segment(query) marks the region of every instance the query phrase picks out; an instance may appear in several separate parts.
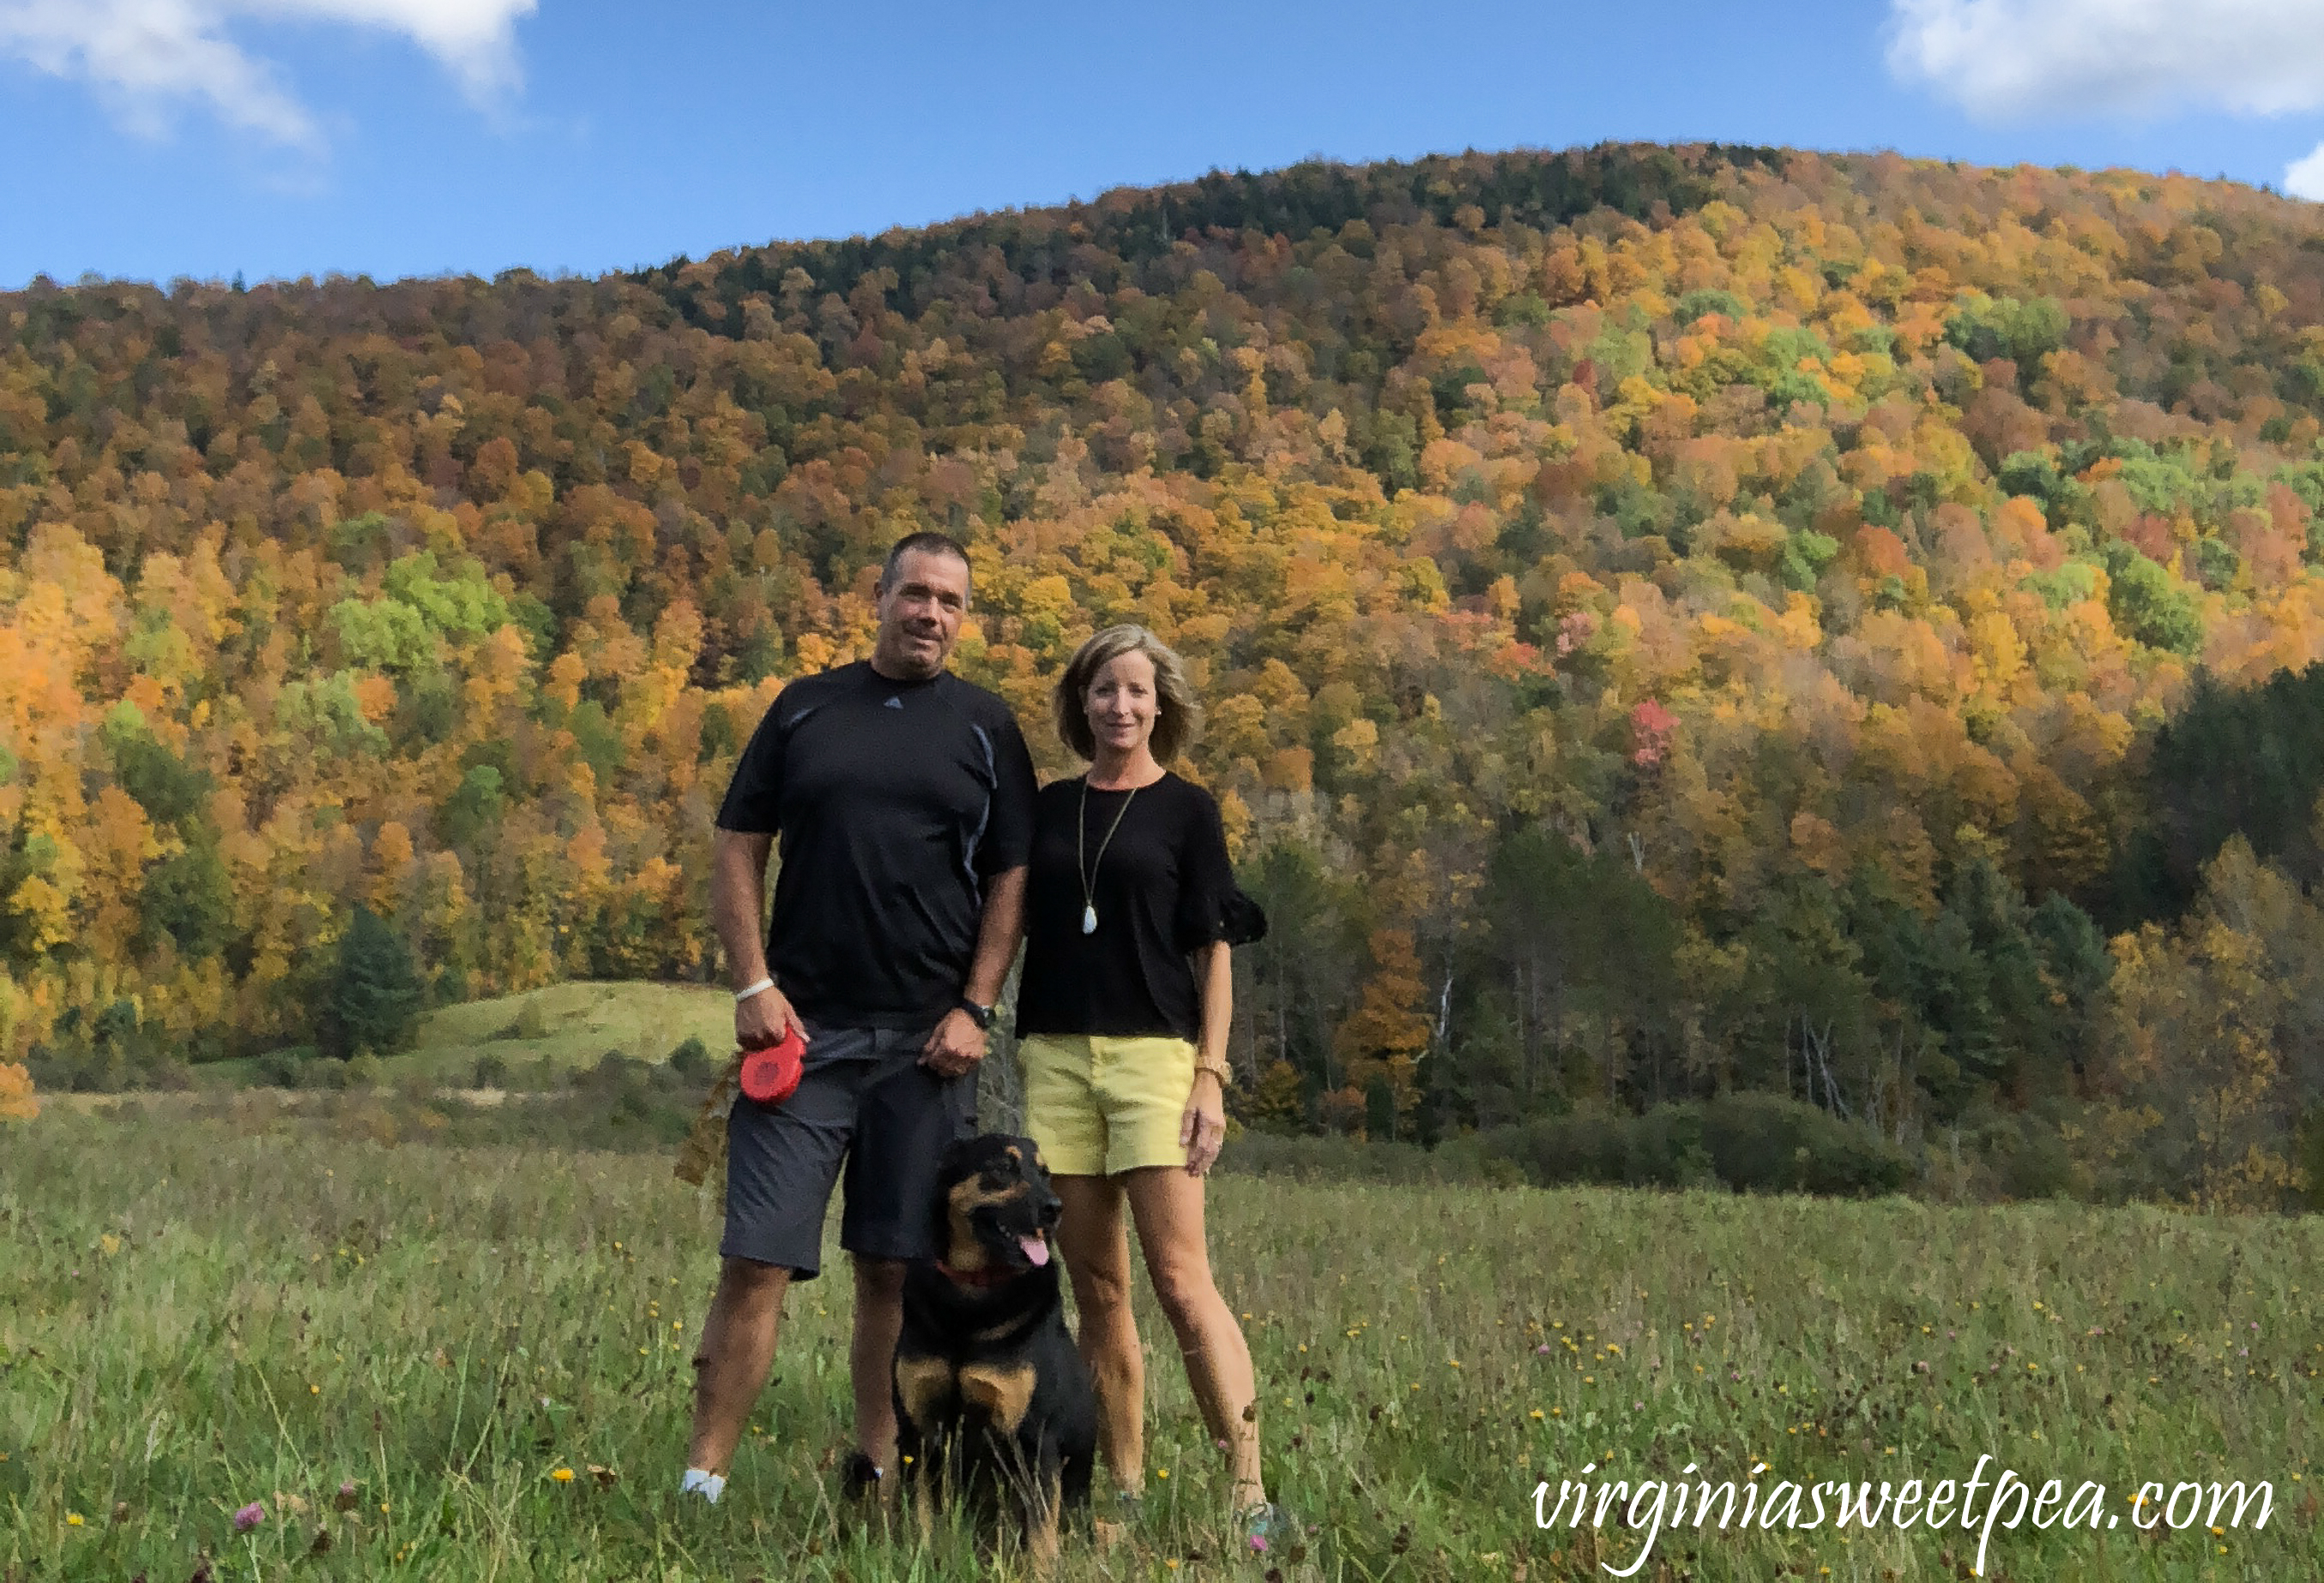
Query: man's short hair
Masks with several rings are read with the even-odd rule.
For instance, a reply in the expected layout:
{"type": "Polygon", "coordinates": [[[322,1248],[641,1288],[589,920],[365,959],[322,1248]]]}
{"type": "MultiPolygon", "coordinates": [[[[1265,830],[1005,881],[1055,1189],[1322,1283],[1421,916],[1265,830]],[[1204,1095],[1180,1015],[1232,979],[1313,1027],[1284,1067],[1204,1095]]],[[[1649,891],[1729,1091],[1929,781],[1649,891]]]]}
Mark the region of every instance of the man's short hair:
{"type": "Polygon", "coordinates": [[[950,556],[966,567],[970,565],[968,553],[964,546],[949,535],[940,532],[927,530],[913,532],[898,541],[888,553],[878,586],[883,592],[893,586],[902,560],[907,554],[917,553],[950,556]]]}
{"type": "Polygon", "coordinates": [[[1098,671],[1126,653],[1145,653],[1155,671],[1157,709],[1149,745],[1157,763],[1167,765],[1199,736],[1204,714],[1177,654],[1145,626],[1127,624],[1101,630],[1080,647],[1057,683],[1055,695],[1056,718],[1062,741],[1084,761],[1095,758],[1095,738],[1085,711],[1086,698],[1098,671]]]}

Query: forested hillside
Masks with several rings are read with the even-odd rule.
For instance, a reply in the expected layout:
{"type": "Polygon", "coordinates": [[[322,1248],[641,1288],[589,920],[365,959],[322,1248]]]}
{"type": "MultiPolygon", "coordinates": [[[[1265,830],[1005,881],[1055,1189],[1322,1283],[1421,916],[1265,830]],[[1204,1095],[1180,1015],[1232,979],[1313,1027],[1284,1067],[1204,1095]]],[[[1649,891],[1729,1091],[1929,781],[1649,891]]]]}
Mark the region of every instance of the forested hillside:
{"type": "Polygon", "coordinates": [[[903,532],[935,525],[973,546],[977,603],[958,667],[1017,703],[1050,773],[1070,768],[1045,724],[1047,684],[1094,625],[1143,620],[1189,656],[1212,715],[1188,770],[1214,789],[1274,934],[1248,957],[1236,1048],[1246,1120],[1406,1137],[1752,1088],[1788,1094],[2006,1184],[2274,1203],[2301,1189],[2301,1123],[2324,1091],[2324,923],[2313,903],[2324,646],[2324,209],[2191,180],[1699,147],[1486,156],[1228,177],[844,243],[766,246],[608,279],[36,285],[0,304],[0,1052],[54,1075],[300,1041],[357,905],[392,920],[445,1000],[578,977],[713,975],[703,896],[708,821],[742,743],[784,680],[865,653],[879,556],[903,532]]]}

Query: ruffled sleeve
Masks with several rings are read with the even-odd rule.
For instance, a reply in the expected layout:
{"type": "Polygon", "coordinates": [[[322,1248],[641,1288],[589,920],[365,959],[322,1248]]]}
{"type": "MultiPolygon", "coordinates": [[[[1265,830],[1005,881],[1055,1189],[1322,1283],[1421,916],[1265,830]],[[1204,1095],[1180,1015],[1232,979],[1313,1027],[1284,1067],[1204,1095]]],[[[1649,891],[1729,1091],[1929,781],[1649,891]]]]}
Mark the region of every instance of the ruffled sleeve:
{"type": "Polygon", "coordinates": [[[1216,802],[1207,792],[1194,787],[1200,806],[1187,822],[1179,868],[1181,883],[1176,918],[1176,946],[1182,953],[1194,951],[1218,941],[1234,946],[1253,944],[1265,937],[1268,924],[1263,911],[1235,882],[1224,839],[1222,822],[1216,802]]]}

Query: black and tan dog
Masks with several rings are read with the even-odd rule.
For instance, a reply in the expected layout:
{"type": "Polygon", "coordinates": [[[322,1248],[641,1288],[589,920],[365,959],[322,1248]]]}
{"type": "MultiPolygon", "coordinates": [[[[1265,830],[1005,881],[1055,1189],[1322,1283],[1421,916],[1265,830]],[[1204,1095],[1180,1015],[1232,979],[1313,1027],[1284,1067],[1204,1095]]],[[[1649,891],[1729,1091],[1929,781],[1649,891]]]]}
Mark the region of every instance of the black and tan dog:
{"type": "Polygon", "coordinates": [[[1098,1422],[1092,1379],[1064,1323],[1058,1266],[1048,1237],[1061,1209],[1034,1144],[1028,1139],[987,1134],[954,1143],[941,1160],[934,1212],[938,1258],[916,1264],[907,1276],[893,1375],[904,1481],[926,1533],[940,1503],[956,1497],[983,1515],[1005,1510],[1021,1514],[1027,1547],[1038,1566],[1055,1560],[1065,1509],[1087,1505],[1098,1422]]]}

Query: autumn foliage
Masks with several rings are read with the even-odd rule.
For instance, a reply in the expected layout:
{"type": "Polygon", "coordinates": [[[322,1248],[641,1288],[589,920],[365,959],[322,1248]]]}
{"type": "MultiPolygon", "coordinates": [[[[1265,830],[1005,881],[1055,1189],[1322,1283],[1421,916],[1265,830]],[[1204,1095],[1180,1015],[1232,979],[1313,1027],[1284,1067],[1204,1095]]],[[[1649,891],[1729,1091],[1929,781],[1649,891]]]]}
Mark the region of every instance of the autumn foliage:
{"type": "MultiPolygon", "coordinates": [[[[1037,721],[1063,659],[1096,625],[1139,619],[1185,652],[1212,714],[1193,759],[1279,930],[1249,962],[1237,1051],[1273,1119],[1411,1134],[1515,1122],[1584,1099],[1628,1106],[1768,1088],[1926,1146],[1961,1139],[2028,1192],[2099,1167],[2059,1142],[2169,1064],[2122,1030],[2118,973],[2155,962],[2186,895],[2140,880],[2145,751],[2201,672],[2231,690],[2324,659],[2324,222],[2312,206],[2191,180],[1695,147],[1489,156],[1229,177],[851,242],[753,248],[608,279],[50,285],[0,298],[0,1054],[185,1059],[307,1038],[356,908],[393,922],[438,999],[506,992],[570,975],[706,977],[706,829],[740,746],[783,680],[865,653],[877,558],[904,531],[942,527],[973,545],[977,606],[957,663],[1037,721]],[[2101,928],[2163,930],[2119,958],[2101,928]]],[[[2265,1096],[2253,1179],[2287,1186],[2301,1077],[2265,1096]]]]}
{"type": "Polygon", "coordinates": [[[0,1121],[28,1121],[38,1117],[39,1105],[29,1072],[22,1063],[0,1062],[0,1121]]]}

